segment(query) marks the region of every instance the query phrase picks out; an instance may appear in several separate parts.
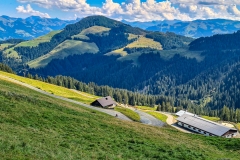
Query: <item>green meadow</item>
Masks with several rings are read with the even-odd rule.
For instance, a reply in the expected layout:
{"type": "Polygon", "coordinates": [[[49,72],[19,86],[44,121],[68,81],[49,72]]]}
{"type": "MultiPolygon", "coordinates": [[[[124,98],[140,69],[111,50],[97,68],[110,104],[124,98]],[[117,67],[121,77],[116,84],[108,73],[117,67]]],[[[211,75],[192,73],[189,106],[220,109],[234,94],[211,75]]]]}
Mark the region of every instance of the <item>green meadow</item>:
{"type": "Polygon", "coordinates": [[[0,79],[0,153],[1,159],[89,159],[170,159],[187,159],[200,159],[204,160],[211,159],[238,159],[240,152],[240,139],[229,139],[214,137],[207,137],[199,135],[182,133],[170,127],[164,127],[162,128],[150,126],[134,122],[123,121],[105,114],[82,107],[81,106],[43,95],[37,92],[19,85],[14,84],[3,79],[0,79]]]}

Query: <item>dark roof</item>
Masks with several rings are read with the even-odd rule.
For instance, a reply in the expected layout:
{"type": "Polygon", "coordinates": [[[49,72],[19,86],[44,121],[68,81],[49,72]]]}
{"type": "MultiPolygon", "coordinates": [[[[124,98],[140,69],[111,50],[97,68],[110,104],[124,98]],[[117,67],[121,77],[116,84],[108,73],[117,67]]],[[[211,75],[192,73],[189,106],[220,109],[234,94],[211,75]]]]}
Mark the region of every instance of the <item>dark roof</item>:
{"type": "Polygon", "coordinates": [[[186,114],[185,114],[180,117],[177,118],[178,121],[185,123],[189,125],[197,128],[207,132],[218,136],[222,136],[223,135],[230,130],[237,131],[236,129],[230,128],[222,125],[205,119],[197,116],[193,116],[186,114]]]}
{"type": "Polygon", "coordinates": [[[104,97],[97,100],[101,105],[103,107],[109,106],[117,103],[109,96],[105,97],[104,97]]]}

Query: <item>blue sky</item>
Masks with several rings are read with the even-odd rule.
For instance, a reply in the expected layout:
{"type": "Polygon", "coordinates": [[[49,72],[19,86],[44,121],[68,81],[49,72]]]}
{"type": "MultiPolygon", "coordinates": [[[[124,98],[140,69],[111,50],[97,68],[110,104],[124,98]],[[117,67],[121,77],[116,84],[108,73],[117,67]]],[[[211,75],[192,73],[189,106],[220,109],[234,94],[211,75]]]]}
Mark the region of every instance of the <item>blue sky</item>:
{"type": "Polygon", "coordinates": [[[124,19],[131,21],[143,21],[162,20],[169,19],[167,20],[178,19],[183,20],[206,19],[222,18],[229,19],[240,20],[240,0],[172,0],[0,0],[0,15],[7,15],[12,17],[16,17],[25,18],[33,15],[38,16],[49,18],[70,19],[80,18],[91,15],[103,15],[112,18],[120,20],[124,19]]]}

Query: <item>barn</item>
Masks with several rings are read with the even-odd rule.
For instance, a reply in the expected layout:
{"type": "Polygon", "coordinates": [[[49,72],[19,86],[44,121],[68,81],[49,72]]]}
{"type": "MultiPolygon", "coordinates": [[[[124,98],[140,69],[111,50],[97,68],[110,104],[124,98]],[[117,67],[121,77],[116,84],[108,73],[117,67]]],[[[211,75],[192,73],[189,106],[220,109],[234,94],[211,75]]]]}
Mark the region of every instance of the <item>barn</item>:
{"type": "Polygon", "coordinates": [[[230,138],[236,136],[238,132],[236,129],[227,127],[223,125],[210,121],[195,115],[183,114],[183,115],[177,118],[177,124],[180,126],[192,131],[208,136],[216,136],[230,138]]]}
{"type": "Polygon", "coordinates": [[[116,106],[116,102],[109,96],[105,97],[98,99],[90,104],[93,106],[95,106],[105,108],[114,108],[116,106]]]}

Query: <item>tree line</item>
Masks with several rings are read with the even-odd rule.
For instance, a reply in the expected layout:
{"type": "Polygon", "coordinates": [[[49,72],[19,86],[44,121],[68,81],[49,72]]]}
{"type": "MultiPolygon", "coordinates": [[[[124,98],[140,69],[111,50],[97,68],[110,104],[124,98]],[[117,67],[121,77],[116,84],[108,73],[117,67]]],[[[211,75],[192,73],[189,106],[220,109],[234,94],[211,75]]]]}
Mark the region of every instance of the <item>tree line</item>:
{"type": "Polygon", "coordinates": [[[219,117],[225,121],[240,122],[240,109],[230,108],[225,106],[222,108],[214,109],[214,110],[209,107],[202,107],[191,102],[192,101],[178,99],[176,104],[174,98],[161,95],[148,95],[130,91],[124,89],[114,88],[105,85],[103,86],[99,86],[92,82],[87,84],[79,81],[71,77],[67,76],[57,76],[53,77],[49,76],[47,78],[43,78],[37,75],[34,76],[28,73],[26,77],[42,81],[48,83],[53,84],[71,89],[74,89],[91,94],[99,96],[110,96],[114,98],[118,103],[128,104],[133,106],[138,105],[143,106],[141,105],[153,107],[157,104],[157,111],[171,112],[173,113],[177,112],[181,110],[186,110],[192,113],[199,115],[205,115],[213,117],[219,117]]]}

